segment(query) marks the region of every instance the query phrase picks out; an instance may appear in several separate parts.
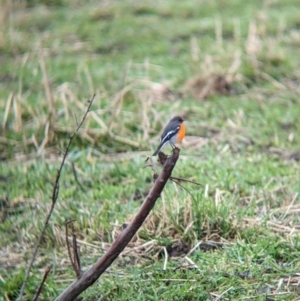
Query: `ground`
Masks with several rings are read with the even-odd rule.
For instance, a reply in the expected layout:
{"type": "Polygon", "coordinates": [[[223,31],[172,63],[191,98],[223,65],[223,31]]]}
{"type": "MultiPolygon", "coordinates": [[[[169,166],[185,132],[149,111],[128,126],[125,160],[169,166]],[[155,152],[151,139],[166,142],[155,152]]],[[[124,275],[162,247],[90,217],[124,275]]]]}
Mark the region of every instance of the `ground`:
{"type": "MultiPolygon", "coordinates": [[[[16,300],[35,245],[50,207],[55,177],[70,136],[83,116],[91,96],[96,95],[91,110],[71,146],[60,180],[59,195],[27,283],[23,300],[32,300],[47,268],[52,267],[39,300],[52,300],[62,292],[76,277],[69,260],[65,238],[65,223],[73,219],[83,272],[107,250],[125,224],[134,216],[152,185],[152,170],[146,167],[145,159],[156,149],[164,125],[176,114],[186,118],[187,137],[180,147],[180,157],[172,175],[201,184],[169,182],[154,209],[125,251],[101,278],[80,297],[87,300],[299,300],[300,204],[299,198],[300,122],[300,80],[299,63],[300,29],[298,1],[195,1],[95,1],[45,0],[44,1],[0,1],[0,160],[0,300],[16,300]]],[[[170,154],[171,148],[165,147],[164,151],[170,154]]]]}

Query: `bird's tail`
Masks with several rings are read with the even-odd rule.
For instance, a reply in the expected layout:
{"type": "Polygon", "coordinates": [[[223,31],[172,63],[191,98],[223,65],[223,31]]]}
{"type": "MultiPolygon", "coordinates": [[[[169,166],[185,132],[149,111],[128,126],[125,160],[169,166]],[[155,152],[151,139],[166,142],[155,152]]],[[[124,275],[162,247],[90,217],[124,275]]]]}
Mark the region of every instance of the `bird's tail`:
{"type": "Polygon", "coordinates": [[[159,152],[164,144],[165,143],[160,143],[160,144],[156,150],[153,154],[152,156],[156,156],[159,152]]]}

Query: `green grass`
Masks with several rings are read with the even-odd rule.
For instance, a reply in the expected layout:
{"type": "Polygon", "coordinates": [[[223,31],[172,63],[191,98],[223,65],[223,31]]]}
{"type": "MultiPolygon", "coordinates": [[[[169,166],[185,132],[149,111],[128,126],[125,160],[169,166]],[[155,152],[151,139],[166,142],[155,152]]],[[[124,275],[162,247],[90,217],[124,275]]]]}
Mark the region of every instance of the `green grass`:
{"type": "Polygon", "coordinates": [[[123,224],[129,222],[152,186],[152,171],[144,167],[146,158],[157,146],[162,128],[174,114],[186,116],[187,137],[173,175],[199,182],[201,186],[182,182],[186,190],[172,182],[168,183],[153,211],[123,254],[98,281],[81,296],[87,300],[299,300],[299,208],[300,176],[299,169],[300,127],[299,82],[299,6],[296,0],[263,4],[259,1],[174,1],[154,2],[122,1],[108,3],[93,1],[28,1],[24,4],[1,3],[0,72],[0,236],[0,300],[13,300],[17,297],[33,248],[51,204],[51,195],[56,173],[69,137],[84,113],[88,100],[96,92],[92,110],[74,141],[61,177],[59,198],[39,250],[23,299],[31,301],[47,267],[52,267],[40,300],[52,300],[75,279],[67,254],[65,239],[65,223],[73,219],[80,249],[83,271],[96,261],[115,239],[123,224]],[[212,84],[215,75],[219,75],[231,87],[229,95],[212,84]],[[53,115],[43,79],[46,73],[54,105],[53,115]],[[43,71],[42,60],[47,67],[43,71]]]}

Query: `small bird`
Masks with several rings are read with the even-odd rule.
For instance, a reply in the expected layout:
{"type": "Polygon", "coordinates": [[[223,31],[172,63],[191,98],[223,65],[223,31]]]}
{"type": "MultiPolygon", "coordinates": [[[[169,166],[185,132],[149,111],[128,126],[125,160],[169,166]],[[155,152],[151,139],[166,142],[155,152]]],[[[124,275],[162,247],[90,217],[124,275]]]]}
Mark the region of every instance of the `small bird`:
{"type": "Polygon", "coordinates": [[[174,116],[169,122],[166,126],[161,137],[161,141],[158,147],[154,153],[153,152],[153,156],[156,156],[164,145],[169,144],[174,148],[175,147],[174,143],[181,143],[183,139],[185,136],[185,127],[183,123],[185,121],[179,116],[174,116]]]}

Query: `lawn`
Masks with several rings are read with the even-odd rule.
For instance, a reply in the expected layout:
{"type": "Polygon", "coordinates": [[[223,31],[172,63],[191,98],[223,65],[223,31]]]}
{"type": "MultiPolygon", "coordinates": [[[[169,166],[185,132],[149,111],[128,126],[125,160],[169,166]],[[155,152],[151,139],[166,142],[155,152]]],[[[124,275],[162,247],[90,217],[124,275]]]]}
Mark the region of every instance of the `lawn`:
{"type": "MultiPolygon", "coordinates": [[[[135,1],[72,1],[68,0],[16,1],[0,1],[0,269],[0,300],[17,300],[37,239],[51,205],[51,196],[57,172],[70,136],[83,116],[91,96],[96,95],[90,111],[83,125],[75,137],[61,175],[58,199],[38,251],[22,300],[32,300],[47,268],[51,268],[39,300],[54,300],[76,277],[69,260],[65,237],[65,223],[73,219],[83,271],[87,270],[109,247],[125,225],[135,215],[153,184],[151,169],[146,167],[145,159],[157,148],[163,127],[175,115],[184,116],[187,131],[173,175],[193,182],[168,183],[150,215],[123,253],[97,282],[81,295],[82,300],[269,300],[300,300],[300,174],[299,170],[300,152],[300,55],[300,7],[297,0],[277,1],[241,1],[233,0],[211,1],[135,1]]],[[[163,151],[172,152],[167,145],[163,151]]]]}

